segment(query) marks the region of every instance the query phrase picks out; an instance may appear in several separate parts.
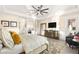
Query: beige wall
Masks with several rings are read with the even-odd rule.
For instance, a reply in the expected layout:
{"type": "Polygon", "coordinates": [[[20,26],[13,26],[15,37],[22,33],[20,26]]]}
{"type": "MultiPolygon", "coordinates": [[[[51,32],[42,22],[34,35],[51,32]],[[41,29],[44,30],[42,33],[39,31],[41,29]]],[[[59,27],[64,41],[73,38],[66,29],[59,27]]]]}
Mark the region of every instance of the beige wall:
{"type": "Polygon", "coordinates": [[[46,30],[59,30],[59,20],[58,16],[52,17],[54,16],[50,17],[49,17],[45,19],[37,20],[37,26],[39,35],[40,33],[40,24],[42,23],[46,23],[46,30]],[[50,22],[56,22],[57,23],[57,27],[52,29],[53,28],[48,28],[48,23],[50,22]]]}
{"type": "MultiPolygon", "coordinates": [[[[24,33],[26,31],[27,33],[29,29],[34,30],[36,29],[36,21],[34,19],[30,18],[23,18],[23,17],[11,14],[4,14],[0,15],[0,23],[1,21],[2,20],[15,21],[17,22],[17,27],[5,27],[6,29],[11,30],[18,31],[19,32],[19,31],[24,33]],[[26,27],[26,28],[25,29],[25,27],[26,27]],[[19,29],[20,30],[18,30],[18,29],[19,29]]],[[[0,24],[1,26],[1,22],[0,24]]]]}
{"type": "MultiPolygon", "coordinates": [[[[48,30],[52,30],[54,29],[48,28],[48,23],[51,22],[57,22],[57,28],[55,29],[54,30],[58,30],[60,35],[60,39],[65,40],[65,37],[69,34],[68,25],[68,19],[76,19],[76,21],[77,33],[79,30],[79,12],[74,12],[72,13],[66,14],[59,17],[60,16],[56,16],[52,17],[54,16],[43,19],[37,20],[36,21],[31,18],[27,18],[27,19],[24,18],[19,16],[6,14],[0,15],[0,23],[2,19],[3,20],[7,20],[12,21],[17,21],[17,28],[12,27],[14,28],[10,27],[6,27],[7,30],[7,28],[10,29],[15,29],[19,28],[21,32],[22,30],[23,32],[23,28],[25,25],[26,22],[26,29],[28,30],[30,28],[32,29],[33,27],[34,31],[36,28],[37,33],[40,34],[40,24],[42,23],[46,23],[47,24],[46,29],[48,30]],[[25,22],[25,20],[26,20],[26,21],[25,22]],[[29,27],[29,28],[28,28],[28,27],[29,27]]],[[[1,26],[1,22],[0,24],[1,26]]]]}
{"type": "Polygon", "coordinates": [[[36,27],[38,31],[38,34],[40,34],[40,24],[45,23],[46,23],[46,29],[48,29],[48,22],[51,22],[52,19],[50,18],[46,19],[43,19],[37,20],[37,27],[36,27]]]}
{"type": "Polygon", "coordinates": [[[27,18],[26,23],[26,28],[28,32],[29,28],[31,30],[37,30],[35,29],[36,27],[36,20],[31,18],[27,18]]]}
{"type": "MultiPolygon", "coordinates": [[[[48,27],[48,22],[57,22],[57,29],[54,29],[59,31],[59,36],[61,40],[65,40],[65,38],[69,33],[68,23],[68,19],[76,19],[76,30],[77,28],[76,32],[79,32],[79,11],[75,11],[77,12],[68,13],[58,17],[58,16],[48,18],[39,20],[37,22],[38,26],[37,24],[38,33],[40,33],[40,24],[42,23],[46,23],[47,24],[46,29],[49,30],[50,30],[48,27]]],[[[53,30],[53,29],[52,28],[52,30],[53,30]]]]}
{"type": "Polygon", "coordinates": [[[75,24],[76,28],[76,32],[79,32],[79,12],[74,12],[72,13],[66,14],[60,17],[59,23],[60,27],[59,25],[60,36],[61,34],[60,38],[64,40],[65,40],[65,38],[70,32],[69,31],[68,24],[68,20],[71,19],[76,19],[76,23],[75,24]]]}
{"type": "MultiPolygon", "coordinates": [[[[25,23],[25,19],[22,18],[18,16],[10,15],[6,14],[8,15],[5,14],[4,15],[0,15],[0,23],[1,21],[1,20],[5,20],[12,21],[16,21],[17,23],[17,27],[5,27],[5,28],[10,30],[14,30],[19,31],[17,29],[23,30],[21,29],[23,28],[25,23]]],[[[1,22],[0,24],[1,26],[1,22]]]]}

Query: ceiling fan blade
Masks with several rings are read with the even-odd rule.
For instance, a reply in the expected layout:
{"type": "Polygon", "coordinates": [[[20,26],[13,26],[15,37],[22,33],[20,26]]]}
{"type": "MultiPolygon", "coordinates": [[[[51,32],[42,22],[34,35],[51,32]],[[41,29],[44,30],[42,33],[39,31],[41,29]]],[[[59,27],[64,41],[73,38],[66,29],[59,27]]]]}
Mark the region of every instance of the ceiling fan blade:
{"type": "Polygon", "coordinates": [[[49,8],[47,8],[42,10],[40,11],[42,12],[46,10],[49,10],[49,8]]]}
{"type": "Polygon", "coordinates": [[[35,14],[38,15],[40,13],[35,14]]]}
{"type": "Polygon", "coordinates": [[[42,12],[45,13],[49,13],[47,12],[42,12]]]}
{"type": "Polygon", "coordinates": [[[37,7],[40,9],[44,6],[42,5],[39,6],[41,7],[37,7]]]}
{"type": "Polygon", "coordinates": [[[37,10],[33,5],[32,7],[37,10]]]}
{"type": "Polygon", "coordinates": [[[44,13],[40,12],[41,15],[44,15],[42,14],[44,13]]]}

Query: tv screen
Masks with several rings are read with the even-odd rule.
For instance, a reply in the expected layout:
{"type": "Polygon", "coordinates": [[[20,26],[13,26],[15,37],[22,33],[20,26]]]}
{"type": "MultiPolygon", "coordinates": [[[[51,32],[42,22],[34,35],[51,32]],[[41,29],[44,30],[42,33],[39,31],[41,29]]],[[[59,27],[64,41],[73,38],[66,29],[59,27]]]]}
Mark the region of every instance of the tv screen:
{"type": "Polygon", "coordinates": [[[56,28],[56,22],[51,22],[53,23],[48,23],[48,28],[56,28]]]}

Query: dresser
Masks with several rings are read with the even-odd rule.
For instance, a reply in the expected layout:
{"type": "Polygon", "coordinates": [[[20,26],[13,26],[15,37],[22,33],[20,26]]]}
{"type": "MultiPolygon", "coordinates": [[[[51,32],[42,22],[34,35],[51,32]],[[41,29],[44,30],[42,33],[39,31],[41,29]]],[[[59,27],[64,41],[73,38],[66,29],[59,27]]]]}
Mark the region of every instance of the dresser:
{"type": "Polygon", "coordinates": [[[45,32],[44,36],[49,38],[58,39],[59,39],[59,32],[56,30],[45,30],[45,32]]]}

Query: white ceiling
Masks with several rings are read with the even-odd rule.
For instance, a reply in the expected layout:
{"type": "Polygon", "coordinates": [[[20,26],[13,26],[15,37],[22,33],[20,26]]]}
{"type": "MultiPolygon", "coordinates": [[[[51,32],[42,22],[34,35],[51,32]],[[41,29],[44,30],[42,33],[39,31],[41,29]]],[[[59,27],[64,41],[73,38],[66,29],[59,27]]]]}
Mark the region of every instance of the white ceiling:
{"type": "MultiPolygon", "coordinates": [[[[0,13],[9,13],[21,16],[26,17],[32,17],[33,14],[31,10],[32,10],[34,9],[30,6],[32,5],[0,5],[0,13]]],[[[44,5],[43,9],[44,8],[49,8],[49,12],[48,10],[49,13],[45,15],[41,16],[42,15],[38,16],[35,16],[39,19],[42,18],[46,18],[46,17],[54,15],[56,12],[61,11],[65,11],[66,12],[70,10],[77,9],[78,9],[78,6],[74,5],[44,5]]],[[[40,5],[35,5],[36,7],[40,5]]]]}

